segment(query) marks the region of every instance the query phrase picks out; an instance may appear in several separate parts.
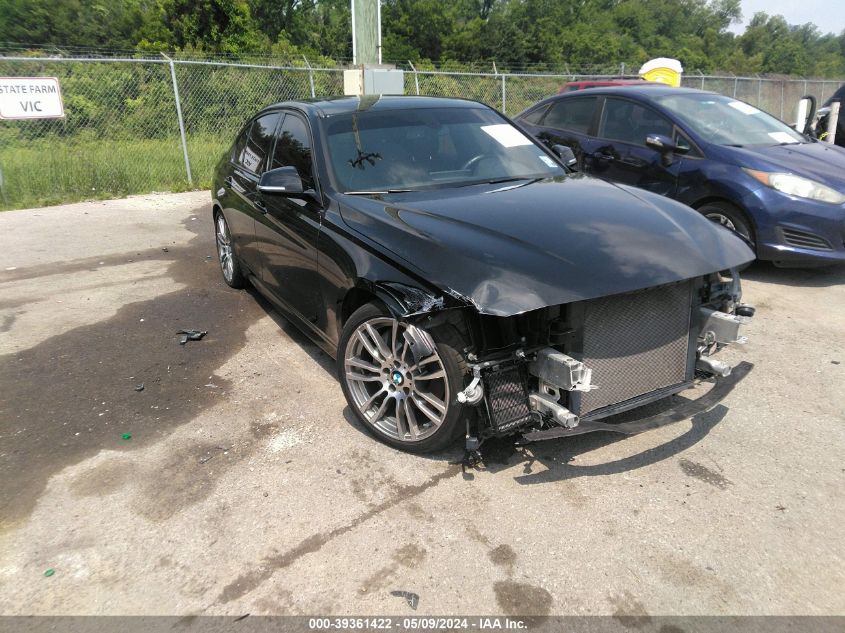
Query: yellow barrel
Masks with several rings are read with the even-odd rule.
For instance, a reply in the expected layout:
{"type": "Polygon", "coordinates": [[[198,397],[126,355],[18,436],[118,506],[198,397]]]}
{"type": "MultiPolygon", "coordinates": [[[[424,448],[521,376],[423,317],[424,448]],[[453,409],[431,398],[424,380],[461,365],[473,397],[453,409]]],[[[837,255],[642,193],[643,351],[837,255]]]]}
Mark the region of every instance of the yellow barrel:
{"type": "Polygon", "coordinates": [[[647,61],[639,70],[639,75],[646,80],[658,82],[677,87],[681,86],[681,78],[683,71],[681,64],[678,60],[669,58],[658,58],[647,61]]]}

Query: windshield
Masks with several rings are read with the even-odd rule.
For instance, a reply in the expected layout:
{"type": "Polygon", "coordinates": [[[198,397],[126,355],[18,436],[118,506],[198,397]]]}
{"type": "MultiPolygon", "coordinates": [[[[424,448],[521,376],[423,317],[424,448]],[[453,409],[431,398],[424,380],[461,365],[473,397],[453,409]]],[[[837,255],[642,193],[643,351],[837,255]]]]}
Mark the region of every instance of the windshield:
{"type": "Polygon", "coordinates": [[[327,126],[327,138],[330,157],[329,161],[338,189],[344,192],[371,192],[451,187],[486,182],[552,177],[562,175],[566,172],[545,152],[520,131],[491,110],[480,108],[433,108],[384,111],[366,111],[332,117],[327,126]]]}
{"type": "Polygon", "coordinates": [[[710,143],[735,146],[788,144],[806,142],[805,138],[784,123],[759,109],[744,102],[720,95],[694,93],[692,94],[674,94],[656,98],[657,102],[684,122],[688,127],[710,143]]]}

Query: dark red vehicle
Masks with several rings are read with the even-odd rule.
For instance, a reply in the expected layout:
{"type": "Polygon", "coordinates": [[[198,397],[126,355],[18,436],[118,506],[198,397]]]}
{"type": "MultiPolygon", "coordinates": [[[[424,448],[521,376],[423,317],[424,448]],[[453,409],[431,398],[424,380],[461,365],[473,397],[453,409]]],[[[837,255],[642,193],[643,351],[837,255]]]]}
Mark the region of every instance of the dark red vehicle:
{"type": "Polygon", "coordinates": [[[559,94],[596,87],[621,86],[635,85],[637,86],[654,85],[659,86],[664,84],[659,83],[637,78],[636,79],[626,78],[608,78],[599,80],[586,80],[569,82],[561,86],[557,94],[559,94]]]}

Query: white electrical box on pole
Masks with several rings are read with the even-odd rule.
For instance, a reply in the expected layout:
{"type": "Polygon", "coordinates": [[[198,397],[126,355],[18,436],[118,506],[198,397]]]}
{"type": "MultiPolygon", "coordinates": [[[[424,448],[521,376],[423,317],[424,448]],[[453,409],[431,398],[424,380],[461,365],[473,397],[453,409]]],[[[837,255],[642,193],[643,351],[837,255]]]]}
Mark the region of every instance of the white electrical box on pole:
{"type": "Polygon", "coordinates": [[[351,0],[353,59],[353,68],[344,71],[344,94],[352,95],[404,94],[404,72],[389,64],[383,64],[382,45],[380,0],[351,0]]]}

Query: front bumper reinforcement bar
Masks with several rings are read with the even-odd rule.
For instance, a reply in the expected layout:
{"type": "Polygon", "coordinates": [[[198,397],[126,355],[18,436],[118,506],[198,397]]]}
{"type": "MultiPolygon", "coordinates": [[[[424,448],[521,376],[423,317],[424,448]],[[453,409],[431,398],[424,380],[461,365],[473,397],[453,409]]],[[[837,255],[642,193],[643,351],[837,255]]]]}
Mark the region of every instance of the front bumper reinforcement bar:
{"type": "Polygon", "coordinates": [[[729,376],[716,378],[714,386],[705,394],[698,399],[685,402],[670,410],[645,418],[629,422],[614,424],[597,421],[585,421],[573,428],[559,427],[525,433],[517,442],[518,446],[540,441],[601,431],[613,432],[630,436],[678,422],[711,410],[725,398],[739,382],[743,380],[755,366],[751,363],[743,361],[734,367],[729,376]]]}

